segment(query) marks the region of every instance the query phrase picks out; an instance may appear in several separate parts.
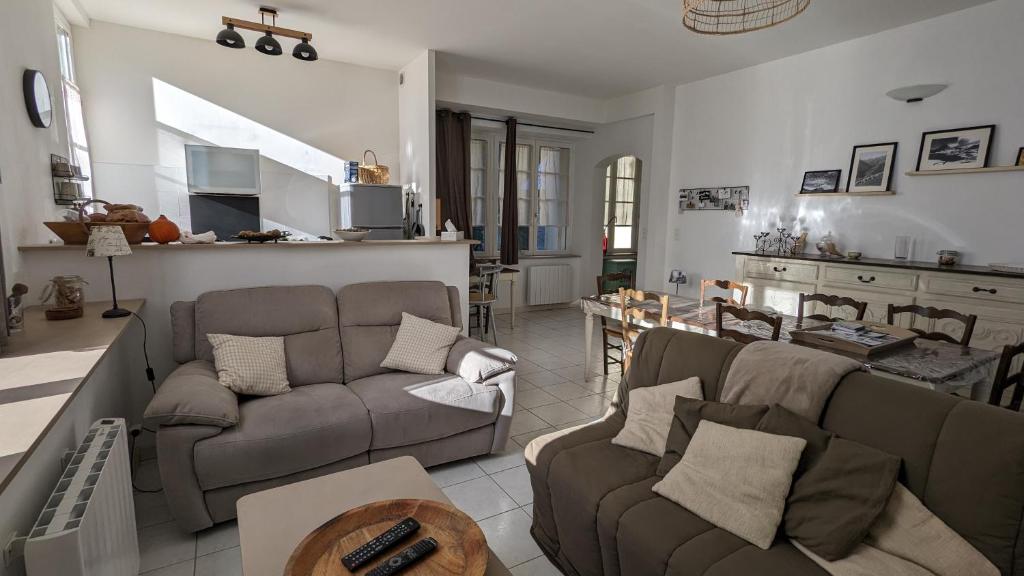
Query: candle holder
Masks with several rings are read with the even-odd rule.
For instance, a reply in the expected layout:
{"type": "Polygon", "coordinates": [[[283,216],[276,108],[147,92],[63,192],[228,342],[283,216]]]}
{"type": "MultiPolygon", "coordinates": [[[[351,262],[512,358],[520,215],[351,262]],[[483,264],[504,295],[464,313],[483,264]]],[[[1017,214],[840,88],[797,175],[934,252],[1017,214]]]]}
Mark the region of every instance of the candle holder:
{"type": "Polygon", "coordinates": [[[767,254],[769,247],[769,243],[768,239],[771,233],[768,232],[762,232],[753,236],[755,241],[755,252],[761,254],[767,254]]]}

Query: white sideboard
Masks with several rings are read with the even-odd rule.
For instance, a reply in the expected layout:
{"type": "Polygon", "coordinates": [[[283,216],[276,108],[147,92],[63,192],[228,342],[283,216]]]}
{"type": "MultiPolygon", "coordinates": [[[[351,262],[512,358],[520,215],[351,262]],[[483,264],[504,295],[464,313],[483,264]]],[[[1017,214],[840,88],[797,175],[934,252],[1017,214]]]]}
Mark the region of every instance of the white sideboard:
{"type": "MultiPolygon", "coordinates": [[[[972,347],[995,350],[1024,341],[1024,275],[1006,274],[972,266],[940,267],[933,263],[874,260],[825,259],[814,255],[780,257],[735,251],[736,277],[751,288],[747,304],[754,307],[769,307],[786,314],[796,314],[799,293],[821,293],[849,297],[869,303],[865,320],[887,322],[887,304],[914,304],[955,310],[962,313],[978,315],[978,319],[971,342],[972,347]]],[[[950,321],[934,321],[918,318],[916,327],[942,331],[958,337],[963,324],[950,321]]],[[[850,308],[831,311],[814,302],[815,310],[806,309],[805,314],[822,313],[837,317],[850,317],[850,308]]],[[[898,320],[899,324],[910,328],[916,320],[910,314],[904,314],[898,320]]]]}

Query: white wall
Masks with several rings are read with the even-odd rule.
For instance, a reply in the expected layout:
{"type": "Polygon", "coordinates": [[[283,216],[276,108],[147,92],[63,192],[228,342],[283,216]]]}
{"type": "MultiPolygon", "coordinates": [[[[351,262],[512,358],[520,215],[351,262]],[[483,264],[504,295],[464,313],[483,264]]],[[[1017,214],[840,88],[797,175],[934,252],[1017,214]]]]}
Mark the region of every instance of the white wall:
{"type": "Polygon", "coordinates": [[[411,185],[418,195],[418,200],[423,206],[422,217],[425,230],[432,236],[434,229],[434,216],[436,145],[435,84],[435,53],[427,49],[400,72],[403,82],[398,91],[398,115],[401,168],[400,175],[402,184],[411,185]]]}
{"type": "Polygon", "coordinates": [[[59,69],[53,5],[44,1],[3,3],[3,16],[0,20],[0,231],[3,247],[3,259],[7,282],[12,283],[19,280],[20,259],[16,249],[19,244],[40,241],[49,234],[41,222],[53,219],[60,209],[54,204],[49,162],[50,153],[68,156],[68,148],[59,69]],[[22,86],[22,73],[29,68],[42,71],[49,85],[54,108],[53,120],[50,129],[35,128],[30,122],[24,102],[22,86]]]}
{"type": "Polygon", "coordinates": [[[527,114],[534,116],[556,118],[589,123],[601,123],[605,121],[605,102],[600,99],[539,89],[496,81],[454,74],[437,74],[437,100],[441,102],[516,114],[527,114]]]}
{"type": "Polygon", "coordinates": [[[329,231],[326,175],[338,182],[343,178],[343,160],[361,160],[365,148],[375,149],[379,162],[390,165],[398,174],[398,89],[396,72],[325,60],[308,63],[287,56],[267,57],[250,48],[231,50],[205,40],[93,21],[91,28],[75,27],[73,31],[94,164],[96,196],[105,200],[139,203],[153,216],[162,213],[188,227],[184,143],[199,143],[261,149],[264,191],[261,203],[266,224],[319,236],[329,231]]]}
{"type": "Polygon", "coordinates": [[[733,250],[751,250],[755,233],[781,225],[809,230],[812,241],[832,229],[843,250],[859,250],[869,257],[892,258],[895,235],[911,235],[917,240],[913,258],[931,261],[937,248],[963,251],[965,263],[1021,261],[1019,229],[1024,217],[1021,173],[908,177],[903,173],[914,168],[922,131],[997,123],[991,163],[1011,165],[1024,141],[1024,115],[1021,106],[1024,83],[1020,57],[1024,52],[1024,4],[1018,0],[999,0],[979,7],[677,88],[670,188],[750,185],[752,207],[742,219],[726,212],[678,213],[674,191],[661,204],[671,214],[666,267],[680,267],[694,274],[692,288],[700,277],[733,277],[733,250]],[[849,198],[795,198],[805,170],[842,169],[844,185],[854,145],[891,141],[900,142],[894,181],[896,196],[849,198]],[[904,104],[884,96],[892,88],[920,83],[949,83],[949,90],[920,104],[904,104]]]}

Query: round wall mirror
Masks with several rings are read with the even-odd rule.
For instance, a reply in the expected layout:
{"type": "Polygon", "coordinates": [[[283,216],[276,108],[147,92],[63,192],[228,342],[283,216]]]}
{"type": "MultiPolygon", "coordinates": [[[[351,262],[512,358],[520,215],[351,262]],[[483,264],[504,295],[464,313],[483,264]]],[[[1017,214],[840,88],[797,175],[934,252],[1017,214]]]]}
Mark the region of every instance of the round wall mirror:
{"type": "Polygon", "coordinates": [[[53,112],[52,103],[46,80],[41,71],[29,69],[24,72],[23,79],[23,88],[26,106],[32,124],[41,128],[48,128],[51,124],[53,112]]]}

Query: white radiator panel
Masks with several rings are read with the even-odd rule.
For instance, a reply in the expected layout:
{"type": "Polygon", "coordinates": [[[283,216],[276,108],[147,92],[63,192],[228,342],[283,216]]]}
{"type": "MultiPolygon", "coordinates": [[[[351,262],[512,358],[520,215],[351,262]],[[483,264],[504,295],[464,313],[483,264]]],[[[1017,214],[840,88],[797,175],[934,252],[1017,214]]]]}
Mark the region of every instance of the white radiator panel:
{"type": "Polygon", "coordinates": [[[126,427],[123,419],[103,419],[95,423],[73,456],[31,532],[25,546],[27,576],[135,576],[140,568],[126,427]]]}
{"type": "Polygon", "coordinates": [[[542,305],[568,303],[574,300],[572,287],[573,281],[572,267],[567,264],[534,266],[528,267],[527,305],[542,305]]]}

